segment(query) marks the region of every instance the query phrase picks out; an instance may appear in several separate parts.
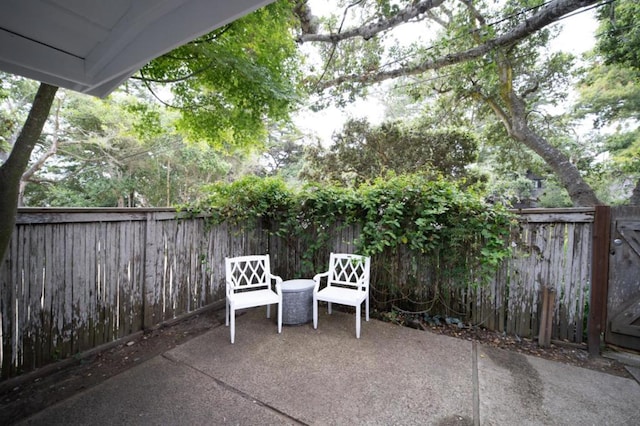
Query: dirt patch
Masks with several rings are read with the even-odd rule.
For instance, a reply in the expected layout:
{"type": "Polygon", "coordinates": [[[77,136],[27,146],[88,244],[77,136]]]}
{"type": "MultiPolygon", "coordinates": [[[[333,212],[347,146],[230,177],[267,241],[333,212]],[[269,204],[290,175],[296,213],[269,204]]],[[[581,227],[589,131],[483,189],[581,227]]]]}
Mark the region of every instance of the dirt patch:
{"type": "MultiPolygon", "coordinates": [[[[135,337],[113,347],[61,367],[48,370],[47,374],[33,374],[21,379],[0,384],[0,424],[12,424],[47,407],[95,385],[195,337],[200,335],[213,328],[224,324],[224,311],[209,311],[135,337]]],[[[535,341],[505,335],[480,328],[445,325],[436,326],[408,321],[399,321],[398,323],[425,331],[478,342],[481,344],[578,366],[624,377],[631,377],[622,364],[616,361],[602,358],[589,358],[586,345],[572,346],[553,345],[549,348],[540,348],[535,341]]],[[[460,418],[455,419],[445,419],[442,424],[467,424],[467,419],[460,418]]]]}
{"type": "Polygon", "coordinates": [[[408,327],[476,342],[488,346],[516,352],[524,355],[528,355],[598,371],[622,377],[632,378],[624,365],[618,361],[601,357],[590,357],[586,343],[580,344],[575,344],[567,342],[554,342],[547,348],[539,347],[537,340],[529,339],[489,330],[479,327],[472,327],[468,326],[460,327],[456,324],[446,324],[434,325],[410,318],[396,317],[396,321],[408,327]]]}

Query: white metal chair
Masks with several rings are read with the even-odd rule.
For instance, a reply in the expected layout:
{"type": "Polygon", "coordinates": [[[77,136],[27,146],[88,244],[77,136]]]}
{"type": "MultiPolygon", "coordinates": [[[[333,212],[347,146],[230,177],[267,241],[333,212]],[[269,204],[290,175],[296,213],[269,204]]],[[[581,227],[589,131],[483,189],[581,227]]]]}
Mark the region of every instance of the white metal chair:
{"type": "Polygon", "coordinates": [[[282,278],[271,273],[269,255],[253,255],[229,258],[225,258],[226,280],[226,325],[230,327],[230,338],[233,345],[235,334],[235,310],[267,305],[267,318],[270,318],[270,304],[278,304],[278,317],[277,321],[278,333],[282,331],[282,295],[281,288],[282,278]],[[272,288],[275,280],[275,290],[272,288]]]}
{"type": "Polygon", "coordinates": [[[313,295],[313,325],[317,330],[318,314],[318,301],[324,301],[328,303],[328,313],[331,315],[332,303],[353,306],[356,310],[356,337],[360,338],[361,320],[361,304],[365,302],[366,321],[369,321],[369,291],[370,269],[370,257],[361,256],[352,254],[340,254],[330,253],[329,271],[314,276],[315,285],[313,295]],[[326,277],[326,287],[320,289],[320,284],[323,277],[326,277]]]}

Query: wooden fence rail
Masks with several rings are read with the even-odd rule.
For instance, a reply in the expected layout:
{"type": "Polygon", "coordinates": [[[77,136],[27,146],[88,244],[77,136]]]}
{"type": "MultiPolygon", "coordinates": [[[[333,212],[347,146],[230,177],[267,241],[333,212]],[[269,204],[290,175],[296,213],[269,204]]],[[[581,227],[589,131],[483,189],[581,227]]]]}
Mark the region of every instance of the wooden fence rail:
{"type": "MultiPolygon", "coordinates": [[[[21,209],[8,253],[0,267],[0,360],[2,380],[30,371],[59,359],[64,359],[192,312],[224,299],[224,257],[250,253],[271,253],[274,271],[286,278],[300,277],[302,243],[282,239],[262,231],[260,224],[246,230],[226,225],[207,227],[204,218],[179,218],[175,211],[168,209],[21,209]]],[[[531,338],[537,333],[540,301],[539,292],[543,285],[553,287],[557,296],[554,308],[553,337],[574,342],[582,342],[584,317],[591,272],[589,265],[593,212],[587,208],[567,211],[533,211],[520,215],[520,229],[514,233],[514,254],[498,273],[489,287],[467,287],[452,295],[468,321],[493,329],[531,338]]],[[[355,227],[341,227],[331,231],[330,247],[311,261],[316,272],[325,269],[329,251],[352,251],[359,232],[355,227]]],[[[376,286],[376,280],[393,281],[389,268],[372,271],[372,292],[376,286]]],[[[428,287],[429,271],[418,271],[423,286],[428,287]]]]}

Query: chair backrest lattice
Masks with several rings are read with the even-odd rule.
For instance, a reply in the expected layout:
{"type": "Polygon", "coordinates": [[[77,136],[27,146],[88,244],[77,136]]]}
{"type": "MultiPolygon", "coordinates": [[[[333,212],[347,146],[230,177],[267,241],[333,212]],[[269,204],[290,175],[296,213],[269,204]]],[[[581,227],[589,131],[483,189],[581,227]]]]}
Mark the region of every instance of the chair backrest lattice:
{"type": "Polygon", "coordinates": [[[227,286],[231,286],[234,291],[246,289],[254,289],[260,287],[265,287],[270,286],[270,264],[268,255],[255,255],[253,256],[245,256],[225,259],[226,271],[226,278],[227,286]]]}
{"type": "Polygon", "coordinates": [[[330,266],[328,280],[328,284],[331,285],[346,287],[357,289],[358,288],[364,291],[368,291],[370,270],[370,257],[348,254],[339,254],[331,253],[330,258],[330,266]]]}

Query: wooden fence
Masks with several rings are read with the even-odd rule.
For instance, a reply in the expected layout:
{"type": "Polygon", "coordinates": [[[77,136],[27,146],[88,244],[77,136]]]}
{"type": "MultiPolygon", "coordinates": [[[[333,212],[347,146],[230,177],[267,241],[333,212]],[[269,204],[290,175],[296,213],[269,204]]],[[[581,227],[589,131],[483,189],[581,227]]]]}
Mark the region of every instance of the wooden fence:
{"type": "MultiPolygon", "coordinates": [[[[59,359],[64,359],[203,308],[224,299],[224,257],[250,253],[271,253],[274,272],[286,278],[300,277],[304,269],[300,263],[304,249],[299,242],[276,237],[262,230],[260,224],[246,230],[223,225],[208,228],[203,218],[179,218],[174,210],[164,209],[21,209],[8,253],[0,267],[0,348],[1,380],[30,371],[59,359]]],[[[537,334],[541,286],[552,286],[556,291],[553,337],[574,342],[582,342],[586,302],[590,283],[590,258],[593,209],[573,209],[566,211],[533,211],[520,215],[520,229],[513,235],[514,254],[498,273],[489,287],[464,287],[450,295],[468,322],[530,338],[537,334]]],[[[311,268],[321,272],[328,258],[328,251],[353,251],[353,241],[358,237],[358,228],[341,227],[331,231],[329,247],[313,259],[311,268]]],[[[372,291],[375,298],[376,283],[407,277],[407,272],[376,267],[374,258],[372,274],[372,291]]],[[[429,288],[430,271],[417,271],[424,287],[429,288]]],[[[402,266],[404,259],[399,257],[394,263],[402,266]]]]}
{"type": "Polygon", "coordinates": [[[519,214],[519,229],[512,233],[513,255],[501,268],[490,286],[482,287],[470,298],[478,304],[470,311],[474,324],[481,324],[492,330],[503,331],[523,337],[533,337],[537,335],[541,316],[541,292],[544,286],[554,290],[555,298],[553,309],[552,338],[577,343],[582,343],[586,332],[586,322],[592,271],[591,264],[594,209],[550,210],[531,210],[519,214]]]}

